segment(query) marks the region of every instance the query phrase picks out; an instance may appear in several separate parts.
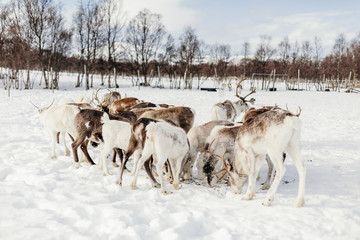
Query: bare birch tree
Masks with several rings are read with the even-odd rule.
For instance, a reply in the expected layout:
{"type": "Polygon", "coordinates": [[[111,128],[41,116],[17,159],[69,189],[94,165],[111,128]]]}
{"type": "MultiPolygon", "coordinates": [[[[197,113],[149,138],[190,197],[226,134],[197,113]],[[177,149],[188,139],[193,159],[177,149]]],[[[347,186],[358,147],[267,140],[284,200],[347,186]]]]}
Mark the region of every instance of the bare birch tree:
{"type": "MultiPolygon", "coordinates": [[[[108,75],[108,87],[111,88],[111,77],[112,71],[116,66],[116,55],[118,48],[119,44],[117,44],[121,38],[121,32],[125,24],[125,19],[122,8],[122,1],[114,0],[104,0],[102,4],[102,9],[104,13],[104,39],[106,46],[107,63],[108,63],[107,69],[108,75]]],[[[117,83],[114,83],[116,87],[117,83]]]]}
{"type": "MultiPolygon", "coordinates": [[[[261,73],[264,74],[266,73],[266,68],[271,59],[276,52],[276,49],[271,46],[271,40],[272,40],[271,36],[266,35],[262,35],[260,44],[259,44],[255,54],[255,59],[259,62],[260,68],[261,73]]],[[[265,86],[265,80],[263,76],[262,86],[262,90],[264,90],[265,86]]]]}
{"type": "Polygon", "coordinates": [[[242,49],[241,52],[243,56],[242,62],[243,68],[243,77],[245,77],[246,79],[247,67],[249,61],[250,49],[250,43],[248,41],[244,41],[242,45],[242,49]]]}
{"type": "Polygon", "coordinates": [[[196,57],[196,56],[200,54],[200,47],[201,43],[196,34],[195,29],[194,29],[189,26],[188,26],[180,36],[179,39],[180,43],[179,52],[180,61],[184,66],[184,83],[183,87],[187,89],[187,76],[189,73],[196,57]]]}
{"type": "Polygon", "coordinates": [[[127,30],[125,42],[126,44],[124,48],[128,59],[130,61],[135,65],[135,70],[140,72],[144,79],[143,85],[147,86],[149,85],[148,78],[148,73],[150,66],[150,62],[156,59],[157,53],[161,45],[162,40],[165,33],[165,28],[161,20],[163,18],[158,14],[152,13],[147,9],[142,9],[136,16],[130,20],[127,30]]]}
{"type": "MultiPolygon", "coordinates": [[[[75,30],[76,36],[76,40],[80,54],[81,63],[83,64],[81,71],[85,76],[85,89],[88,90],[90,89],[90,74],[92,72],[92,68],[96,60],[99,55],[99,47],[102,47],[104,39],[101,30],[103,26],[104,20],[104,14],[101,10],[100,2],[91,0],[86,0],[86,2],[81,1],[77,11],[74,16],[75,30]]],[[[78,79],[77,87],[81,86],[80,85],[80,75],[78,79]]]]}

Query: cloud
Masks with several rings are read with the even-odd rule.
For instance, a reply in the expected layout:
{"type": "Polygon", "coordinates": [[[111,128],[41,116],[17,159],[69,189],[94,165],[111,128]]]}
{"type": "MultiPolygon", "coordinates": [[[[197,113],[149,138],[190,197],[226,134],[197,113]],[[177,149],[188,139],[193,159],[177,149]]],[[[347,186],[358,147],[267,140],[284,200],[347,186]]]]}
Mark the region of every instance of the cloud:
{"type": "MultiPolygon", "coordinates": [[[[359,11],[331,11],[327,12],[316,12],[299,14],[277,15],[255,16],[251,18],[244,19],[229,24],[223,28],[223,32],[215,36],[216,41],[225,43],[229,43],[233,46],[235,51],[241,51],[241,44],[245,41],[249,41],[253,52],[256,48],[260,41],[260,36],[265,34],[272,36],[272,42],[275,47],[286,35],[292,43],[296,41],[301,44],[304,40],[313,41],[316,36],[321,39],[325,52],[329,52],[338,34],[344,33],[349,40],[355,36],[360,29],[353,28],[349,28],[349,26],[357,25],[355,18],[351,18],[352,14],[358,16],[359,11]]],[[[212,39],[209,35],[207,38],[212,39]]]]}
{"type": "Polygon", "coordinates": [[[134,17],[141,9],[148,8],[151,12],[161,14],[163,17],[163,22],[167,30],[172,33],[178,33],[182,31],[186,25],[192,25],[192,26],[198,22],[198,14],[196,10],[185,7],[182,0],[171,0],[173,1],[165,0],[124,0],[123,3],[124,8],[127,13],[129,18],[134,17]]]}

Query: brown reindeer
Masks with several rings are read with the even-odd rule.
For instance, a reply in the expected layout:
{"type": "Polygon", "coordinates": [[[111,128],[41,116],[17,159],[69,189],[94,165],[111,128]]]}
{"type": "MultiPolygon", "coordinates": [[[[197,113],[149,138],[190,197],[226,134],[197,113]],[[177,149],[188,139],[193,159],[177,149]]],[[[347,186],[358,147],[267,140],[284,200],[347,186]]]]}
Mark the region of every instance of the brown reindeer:
{"type": "Polygon", "coordinates": [[[170,108],[162,109],[151,111],[146,112],[141,115],[140,118],[144,118],[157,119],[168,120],[172,121],[175,125],[184,129],[186,133],[190,130],[193,125],[195,115],[194,110],[188,107],[174,107],[170,108]]]}
{"type": "MultiPolygon", "coordinates": [[[[91,109],[81,109],[79,113],[75,116],[74,120],[76,131],[76,137],[72,144],[72,148],[75,162],[77,165],[79,161],[77,152],[79,145],[86,158],[91,165],[95,164],[91,158],[87,150],[87,146],[89,141],[99,142],[103,139],[93,139],[97,136],[101,136],[102,128],[103,123],[102,118],[108,118],[121,121],[127,122],[132,124],[132,122],[128,119],[119,115],[115,116],[109,115],[105,112],[97,110],[91,109]]],[[[123,155],[118,150],[117,152],[119,156],[123,155]]]]}
{"type": "Polygon", "coordinates": [[[110,105],[109,109],[109,113],[112,114],[116,114],[121,111],[123,111],[133,106],[142,102],[142,101],[134,97],[129,97],[121,99],[115,101],[110,105]]]}

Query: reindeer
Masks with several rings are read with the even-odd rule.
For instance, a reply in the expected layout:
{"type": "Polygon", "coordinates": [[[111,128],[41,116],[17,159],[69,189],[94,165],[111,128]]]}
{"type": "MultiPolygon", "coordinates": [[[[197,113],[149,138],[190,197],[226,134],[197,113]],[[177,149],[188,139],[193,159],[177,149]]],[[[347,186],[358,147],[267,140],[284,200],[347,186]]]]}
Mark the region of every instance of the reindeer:
{"type": "Polygon", "coordinates": [[[156,104],[148,102],[144,102],[133,106],[127,109],[126,110],[130,111],[136,114],[136,115],[139,119],[141,115],[146,112],[151,111],[162,109],[164,109],[174,107],[174,106],[166,104],[156,104]]]}
{"type": "MultiPolygon", "coordinates": [[[[104,114],[101,119],[102,127],[101,131],[93,131],[91,139],[101,144],[100,161],[100,167],[103,171],[104,175],[110,175],[107,166],[106,159],[110,152],[114,149],[118,154],[120,158],[122,169],[124,168],[123,160],[122,155],[122,150],[127,150],[130,139],[131,134],[132,124],[128,122],[124,121],[115,120],[111,120],[107,114],[104,114]]],[[[113,161],[114,164],[114,158],[113,161]]]]}
{"type": "Polygon", "coordinates": [[[245,80],[243,77],[237,84],[236,91],[236,95],[239,99],[238,101],[234,102],[233,102],[229,100],[225,100],[224,102],[218,103],[214,105],[213,106],[211,110],[211,120],[227,120],[232,121],[234,122],[236,118],[242,112],[246,113],[245,112],[249,109],[248,102],[254,105],[255,99],[253,98],[249,99],[251,100],[246,100],[247,97],[252,94],[256,92],[253,90],[248,94],[244,97],[241,97],[238,92],[239,86],[241,82],[245,80]]]}
{"type": "Polygon", "coordinates": [[[115,91],[110,91],[109,89],[110,92],[103,95],[102,97],[99,105],[101,105],[103,107],[108,107],[115,101],[121,99],[121,94],[119,92],[115,91]]]}
{"type": "Polygon", "coordinates": [[[101,88],[98,89],[93,91],[93,97],[92,102],[95,102],[96,100],[98,109],[104,111],[108,113],[109,111],[109,106],[115,101],[121,99],[121,94],[118,92],[109,90],[109,93],[104,94],[101,98],[101,100],[99,99],[98,94],[101,89],[101,88]]]}
{"type": "Polygon", "coordinates": [[[122,99],[116,100],[110,105],[109,109],[109,113],[112,114],[116,114],[129,108],[133,106],[142,102],[142,100],[140,100],[134,97],[128,97],[122,99]]]}
{"type": "MultiPolygon", "coordinates": [[[[144,118],[140,118],[134,125],[132,129],[132,135],[129,143],[129,147],[125,155],[125,164],[129,157],[138,149],[142,149],[142,155],[141,157],[134,166],[135,170],[133,180],[130,186],[133,189],[137,189],[136,182],[139,170],[143,164],[147,173],[150,177],[153,187],[159,187],[159,185],[156,181],[151,172],[149,163],[152,155],[156,156],[157,161],[156,168],[160,181],[163,194],[168,194],[169,192],[165,186],[165,183],[162,171],[165,162],[168,161],[171,167],[172,174],[174,179],[173,184],[174,189],[179,189],[179,177],[184,164],[185,157],[189,149],[189,144],[184,130],[167,121],[144,118]]],[[[121,183],[122,172],[119,181],[121,183]]]]}
{"type": "MultiPolygon", "coordinates": [[[[223,164],[226,157],[226,161],[232,161],[234,157],[234,153],[235,141],[237,134],[243,123],[247,123],[253,121],[254,118],[263,113],[278,108],[276,107],[271,106],[267,107],[263,107],[259,109],[252,108],[247,111],[244,116],[243,121],[232,126],[217,126],[211,131],[210,135],[207,140],[203,150],[204,154],[199,157],[197,165],[198,171],[198,178],[202,179],[206,176],[208,186],[211,186],[214,174],[217,177],[218,181],[216,182],[220,182],[227,172],[226,168],[223,164]],[[224,161],[219,161],[220,158],[224,161]]],[[[273,170],[273,165],[270,160],[268,155],[266,155],[266,159],[268,166],[268,173],[265,181],[261,188],[264,190],[269,189],[271,181],[273,170]]],[[[283,157],[284,161],[286,156],[284,152],[283,157]]]]}
{"type": "MultiPolygon", "coordinates": [[[[206,140],[213,128],[220,125],[222,126],[227,125],[234,125],[232,122],[228,121],[210,121],[210,122],[197,126],[192,127],[187,134],[187,136],[189,140],[190,145],[190,149],[188,155],[187,160],[184,167],[184,180],[189,180],[192,176],[192,169],[198,153],[202,150],[206,142],[206,140]]],[[[199,167],[198,169],[198,179],[199,177],[199,167]]]]}
{"type": "Polygon", "coordinates": [[[184,129],[187,134],[191,128],[192,127],[194,122],[195,112],[194,110],[188,107],[173,107],[171,108],[161,109],[157,110],[144,112],[140,117],[141,118],[159,119],[172,121],[175,125],[184,129]]]}
{"type": "Polygon", "coordinates": [[[54,98],[52,102],[48,107],[40,108],[30,101],[30,103],[38,110],[40,120],[43,124],[46,130],[48,130],[52,136],[52,153],[51,158],[56,158],[55,148],[56,142],[58,142],[59,133],[61,133],[64,145],[65,151],[65,155],[68,156],[70,155],[70,152],[66,145],[65,138],[65,134],[67,133],[71,136],[76,136],[76,131],[74,125],[74,119],[77,113],[80,111],[78,107],[70,105],[65,104],[57,106],[52,106],[55,100],[54,98]]]}
{"type": "MultiPolygon", "coordinates": [[[[110,114],[109,111],[109,105],[113,103],[115,101],[121,99],[121,94],[115,91],[110,91],[110,93],[104,94],[101,100],[99,100],[98,93],[101,89],[97,89],[95,93],[95,91],[93,91],[93,100],[91,101],[96,101],[98,102],[98,106],[97,110],[103,111],[109,114],[111,119],[118,119],[123,120],[125,119],[132,124],[135,123],[138,117],[136,114],[130,111],[119,111],[114,114],[110,114]]],[[[116,155],[119,155],[120,160],[122,163],[122,156],[123,158],[122,150],[115,148],[114,147],[114,152],[112,160],[112,164],[114,167],[118,167],[118,165],[116,162],[116,155]]]]}
{"type": "MultiPolygon", "coordinates": [[[[77,166],[75,167],[79,167],[78,163],[79,161],[77,153],[78,147],[81,146],[81,149],[88,161],[91,165],[95,165],[95,164],[88,153],[87,148],[88,142],[91,141],[96,143],[102,140],[97,136],[101,136],[102,131],[103,119],[108,117],[107,113],[105,112],[93,109],[81,109],[79,113],[75,117],[74,121],[76,130],[76,138],[72,144],[72,148],[74,157],[74,161],[77,166]]],[[[114,119],[126,122],[131,123],[128,119],[120,116],[115,116],[109,115],[110,119],[114,119]]]]}
{"type": "Polygon", "coordinates": [[[285,172],[285,167],[283,161],[283,152],[287,152],[291,157],[295,164],[299,175],[299,184],[297,198],[295,203],[295,207],[302,207],[304,204],[305,180],[305,167],[301,158],[300,135],[301,122],[299,118],[301,111],[296,115],[286,110],[276,108],[263,113],[242,125],[237,132],[235,143],[234,156],[234,160],[227,162],[231,186],[231,190],[235,193],[241,193],[241,190],[248,177],[248,187],[243,200],[252,200],[255,194],[256,179],[263,160],[268,153],[276,171],[276,175],[263,203],[263,205],[268,206],[273,202],[275,193],[285,172]]]}

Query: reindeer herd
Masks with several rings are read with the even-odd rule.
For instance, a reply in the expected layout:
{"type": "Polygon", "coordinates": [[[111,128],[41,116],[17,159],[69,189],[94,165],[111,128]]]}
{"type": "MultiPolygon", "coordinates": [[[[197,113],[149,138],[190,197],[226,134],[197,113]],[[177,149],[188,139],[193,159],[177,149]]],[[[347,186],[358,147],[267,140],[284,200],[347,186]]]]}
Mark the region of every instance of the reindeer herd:
{"type": "Polygon", "coordinates": [[[188,182],[193,178],[193,166],[197,167],[197,178],[210,187],[215,182],[228,182],[233,193],[240,194],[246,181],[249,181],[243,200],[252,200],[256,191],[256,180],[263,162],[265,158],[269,168],[266,180],[261,189],[269,189],[262,205],[271,206],[276,191],[285,172],[284,161],[288,154],[294,162],[299,175],[299,186],[295,207],[302,207],[304,203],[305,179],[305,167],[301,158],[300,145],[300,113],[294,114],[277,106],[263,107],[259,109],[249,108],[249,102],[254,103],[255,99],[245,100],[253,91],[244,97],[235,92],[240,99],[236,102],[226,101],[222,103],[215,104],[211,110],[211,121],[198,126],[193,126],[196,112],[192,108],[145,102],[139,99],[132,97],[121,98],[121,94],[117,92],[105,93],[100,100],[97,91],[93,93],[93,98],[63,99],[58,106],[53,106],[54,100],[48,107],[40,108],[33,104],[37,108],[41,122],[50,133],[52,137],[52,158],[56,158],[55,147],[61,137],[65,150],[65,155],[70,156],[70,150],[66,147],[65,138],[67,134],[72,140],[71,147],[76,168],[80,167],[79,159],[85,159],[91,165],[95,164],[87,149],[89,144],[100,147],[99,169],[106,175],[110,174],[107,164],[107,157],[113,152],[112,163],[113,167],[119,167],[116,161],[116,155],[120,160],[120,172],[117,182],[121,187],[123,174],[129,160],[133,160],[131,189],[137,189],[136,184],[139,172],[144,168],[153,187],[161,188],[163,194],[171,193],[167,186],[167,181],[171,182],[174,189],[179,189],[181,180],[188,182]],[[241,122],[233,122],[240,113],[245,113],[241,122]]]}

